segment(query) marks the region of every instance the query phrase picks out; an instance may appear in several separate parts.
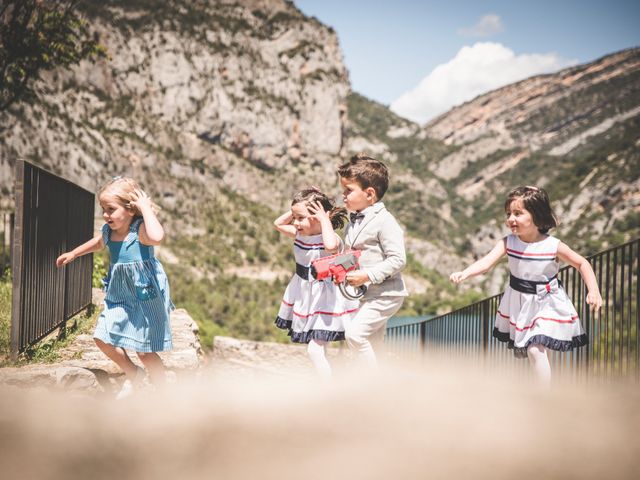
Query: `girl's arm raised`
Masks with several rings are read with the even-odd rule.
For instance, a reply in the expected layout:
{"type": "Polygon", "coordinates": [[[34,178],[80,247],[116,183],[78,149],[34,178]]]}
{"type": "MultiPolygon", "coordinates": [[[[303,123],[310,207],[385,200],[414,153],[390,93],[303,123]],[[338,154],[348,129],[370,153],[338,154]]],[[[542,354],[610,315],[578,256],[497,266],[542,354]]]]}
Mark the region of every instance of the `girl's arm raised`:
{"type": "Polygon", "coordinates": [[[297,230],[291,223],[293,218],[293,214],[291,209],[283,214],[274,221],[274,226],[276,230],[285,235],[292,238],[296,237],[297,230]]]}
{"type": "Polygon", "coordinates": [[[485,273],[493,267],[506,253],[506,238],[503,238],[497,243],[489,253],[471,265],[461,272],[455,272],[450,275],[450,281],[456,284],[460,283],[468,278],[485,273]]]}
{"type": "Polygon", "coordinates": [[[90,240],[72,250],[72,251],[64,253],[56,259],[56,266],[60,267],[69,263],[78,257],[83,255],[97,251],[103,248],[104,246],[101,233],[99,233],[90,240]]]}
{"type": "Polygon", "coordinates": [[[561,241],[558,246],[557,254],[558,258],[564,262],[569,264],[578,270],[588,290],[586,301],[590,306],[592,310],[597,310],[601,308],[602,304],[602,299],[594,272],[589,262],[583,257],[574,251],[561,241]]]}
{"type": "Polygon", "coordinates": [[[143,215],[144,223],[140,226],[139,233],[140,242],[144,245],[153,246],[159,245],[164,237],[164,230],[157,217],[153,209],[150,197],[143,190],[137,190],[132,194],[132,198],[130,202],[132,206],[136,206],[143,215]]]}
{"type": "Polygon", "coordinates": [[[328,213],[324,209],[320,203],[321,202],[311,202],[307,207],[312,218],[316,219],[320,223],[323,239],[323,243],[326,251],[332,253],[337,251],[340,245],[340,241],[335,232],[328,213]]]}

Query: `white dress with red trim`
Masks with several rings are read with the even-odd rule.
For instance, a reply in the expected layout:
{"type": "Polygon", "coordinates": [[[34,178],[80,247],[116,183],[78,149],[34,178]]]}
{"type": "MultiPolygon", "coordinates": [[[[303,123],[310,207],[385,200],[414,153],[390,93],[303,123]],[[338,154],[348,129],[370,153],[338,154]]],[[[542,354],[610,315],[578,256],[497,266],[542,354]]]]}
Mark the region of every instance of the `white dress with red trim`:
{"type": "Polygon", "coordinates": [[[509,348],[514,349],[515,356],[523,358],[527,356],[527,347],[532,344],[540,344],[552,350],[567,351],[587,344],[588,339],[581,325],[575,308],[557,278],[559,267],[557,260],[557,251],[560,241],[551,235],[539,242],[529,243],[523,242],[515,235],[506,236],[508,261],[510,273],[510,284],[506,288],[498,309],[493,332],[493,336],[499,340],[508,343],[509,348]]]}
{"type": "Polygon", "coordinates": [[[315,280],[310,274],[310,265],[313,260],[330,255],[324,248],[322,234],[308,236],[297,235],[293,246],[296,265],[296,272],[287,287],[275,322],[278,327],[287,331],[293,342],[300,343],[308,343],[312,339],[324,341],[337,341],[344,340],[344,323],[345,319],[354,315],[359,307],[360,302],[346,299],[340,292],[336,285],[329,279],[321,281],[315,280]]]}

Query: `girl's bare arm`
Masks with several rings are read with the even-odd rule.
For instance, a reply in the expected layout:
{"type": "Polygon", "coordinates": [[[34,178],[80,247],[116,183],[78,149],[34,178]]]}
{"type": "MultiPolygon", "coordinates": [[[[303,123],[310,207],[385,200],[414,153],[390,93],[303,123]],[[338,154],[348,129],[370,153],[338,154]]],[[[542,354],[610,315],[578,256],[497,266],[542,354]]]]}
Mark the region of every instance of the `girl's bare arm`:
{"type": "Polygon", "coordinates": [[[274,222],[274,226],[276,230],[285,235],[291,238],[295,238],[297,231],[295,227],[291,223],[293,218],[293,214],[291,210],[289,210],[277,218],[274,222]]]}
{"type": "Polygon", "coordinates": [[[72,250],[72,251],[64,253],[56,259],[56,266],[60,267],[69,263],[76,258],[80,256],[100,250],[105,246],[102,239],[102,234],[100,233],[95,236],[90,240],[72,250]]]}
{"type": "Polygon", "coordinates": [[[491,269],[506,253],[506,238],[503,238],[498,242],[488,254],[472,264],[464,270],[460,272],[455,272],[450,275],[450,281],[457,284],[471,277],[485,273],[491,269]]]}
{"type": "Polygon", "coordinates": [[[564,262],[569,264],[578,270],[587,288],[588,292],[586,300],[593,310],[597,310],[601,308],[603,302],[599,289],[594,271],[589,262],[583,257],[574,251],[561,241],[558,247],[557,254],[558,258],[564,262]]]}

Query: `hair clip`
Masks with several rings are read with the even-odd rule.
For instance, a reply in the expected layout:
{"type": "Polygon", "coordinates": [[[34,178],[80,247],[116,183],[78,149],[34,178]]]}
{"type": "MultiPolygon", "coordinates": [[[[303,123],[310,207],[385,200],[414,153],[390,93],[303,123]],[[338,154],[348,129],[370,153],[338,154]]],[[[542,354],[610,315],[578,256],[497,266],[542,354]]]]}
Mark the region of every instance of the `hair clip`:
{"type": "Polygon", "coordinates": [[[117,176],[112,177],[112,179],[113,181],[118,180],[122,178],[123,177],[119,175],[117,176]]]}

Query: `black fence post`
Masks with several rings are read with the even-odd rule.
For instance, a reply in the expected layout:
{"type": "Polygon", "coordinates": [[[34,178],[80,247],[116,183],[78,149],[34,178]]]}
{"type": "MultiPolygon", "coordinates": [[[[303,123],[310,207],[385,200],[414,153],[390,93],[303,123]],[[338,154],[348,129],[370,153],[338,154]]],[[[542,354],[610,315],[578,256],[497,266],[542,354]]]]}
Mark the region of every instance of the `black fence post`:
{"type": "Polygon", "coordinates": [[[486,354],[488,350],[489,332],[489,302],[485,300],[482,304],[482,351],[486,354]]]}
{"type": "Polygon", "coordinates": [[[11,267],[12,271],[12,309],[11,332],[11,359],[16,361],[20,348],[20,343],[21,331],[23,326],[21,321],[22,287],[22,281],[23,257],[22,253],[23,243],[23,228],[24,194],[24,162],[17,159],[15,167],[14,194],[15,194],[15,220],[12,235],[11,267]]]}

